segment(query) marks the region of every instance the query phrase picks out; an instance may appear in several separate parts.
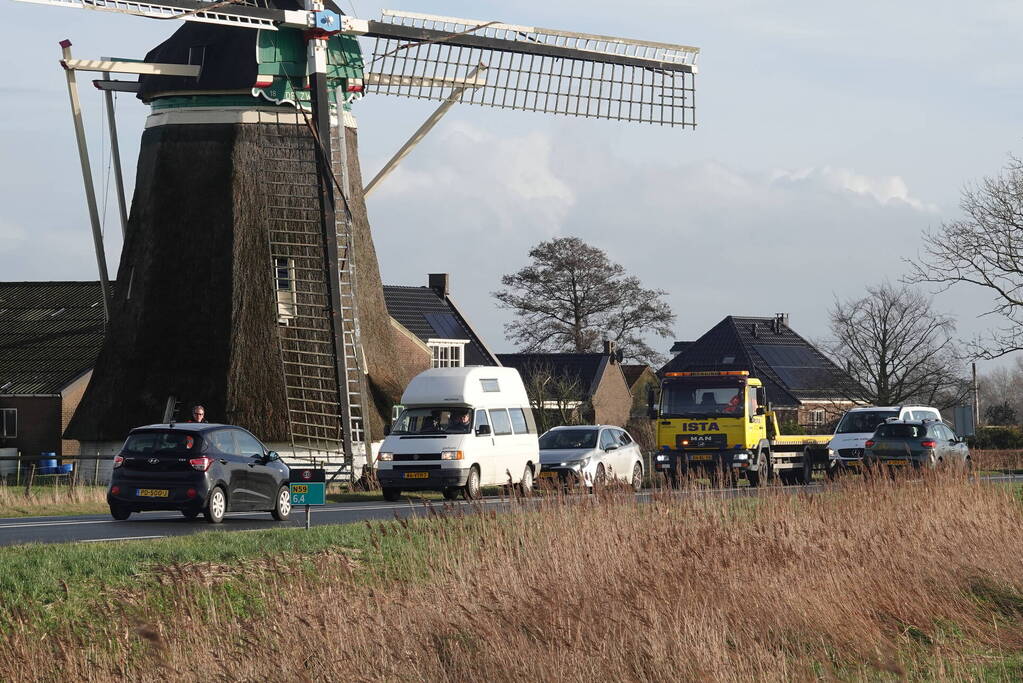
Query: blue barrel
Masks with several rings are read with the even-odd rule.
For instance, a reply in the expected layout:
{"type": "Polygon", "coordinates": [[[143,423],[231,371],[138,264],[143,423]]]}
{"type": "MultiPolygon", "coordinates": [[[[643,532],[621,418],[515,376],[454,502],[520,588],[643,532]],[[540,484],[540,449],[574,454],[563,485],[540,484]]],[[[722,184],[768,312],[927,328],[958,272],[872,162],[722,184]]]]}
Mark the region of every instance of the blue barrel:
{"type": "Polygon", "coordinates": [[[69,474],[73,472],[74,464],[72,463],[68,463],[60,465],[59,469],[59,473],[64,474],[69,474]]]}
{"type": "Polygon", "coordinates": [[[43,452],[38,463],[38,468],[37,472],[40,474],[52,474],[57,472],[57,460],[54,452],[43,452]]]}

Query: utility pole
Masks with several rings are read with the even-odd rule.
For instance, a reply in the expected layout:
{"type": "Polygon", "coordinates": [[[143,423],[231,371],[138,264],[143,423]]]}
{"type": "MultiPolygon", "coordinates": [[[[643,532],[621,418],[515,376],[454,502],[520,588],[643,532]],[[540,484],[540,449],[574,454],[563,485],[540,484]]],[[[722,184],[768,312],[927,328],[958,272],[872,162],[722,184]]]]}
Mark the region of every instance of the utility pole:
{"type": "Polygon", "coordinates": [[[976,362],[972,362],[972,391],[974,418],[974,422],[975,428],[979,427],[980,417],[979,395],[978,386],[976,362]]]}

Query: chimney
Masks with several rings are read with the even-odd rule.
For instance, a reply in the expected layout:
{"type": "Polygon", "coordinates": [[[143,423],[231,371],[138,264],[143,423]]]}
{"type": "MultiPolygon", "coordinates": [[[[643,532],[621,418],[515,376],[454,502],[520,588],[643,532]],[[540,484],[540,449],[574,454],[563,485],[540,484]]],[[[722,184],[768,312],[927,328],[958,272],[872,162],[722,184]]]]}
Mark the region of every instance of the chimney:
{"type": "Polygon", "coordinates": [[[775,320],[775,334],[781,334],[783,330],[783,327],[788,327],[789,319],[789,313],[776,313],[775,320]]]}
{"type": "Polygon", "coordinates": [[[428,286],[436,292],[439,296],[446,297],[449,293],[449,274],[445,273],[438,274],[428,274],[428,286]]]}
{"type": "Polygon", "coordinates": [[[611,357],[613,362],[615,358],[616,346],[615,342],[610,340],[603,340],[603,349],[604,355],[611,357]]]}
{"type": "Polygon", "coordinates": [[[758,338],[758,324],[756,323],[752,323],[751,328],[751,333],[754,338],[758,338]]]}

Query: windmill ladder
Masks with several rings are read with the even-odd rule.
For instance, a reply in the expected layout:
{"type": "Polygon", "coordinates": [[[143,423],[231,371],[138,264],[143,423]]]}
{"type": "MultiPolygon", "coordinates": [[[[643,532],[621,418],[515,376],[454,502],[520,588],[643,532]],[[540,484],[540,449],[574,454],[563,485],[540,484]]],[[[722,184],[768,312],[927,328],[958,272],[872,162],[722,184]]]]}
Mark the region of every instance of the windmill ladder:
{"type": "MultiPolygon", "coordinates": [[[[356,470],[356,457],[369,456],[365,423],[366,392],[356,304],[351,219],[344,200],[337,202],[336,238],[338,249],[337,273],[340,292],[338,317],[341,322],[342,349],[336,349],[332,329],[330,300],[325,252],[319,217],[317,165],[313,140],[305,129],[292,123],[269,124],[266,128],[262,180],[267,196],[268,238],[278,306],[278,341],[287,401],[288,427],[294,461],[321,465],[331,471],[331,478],[352,481],[362,474],[356,470]],[[338,376],[345,386],[338,387],[338,376]]],[[[342,126],[331,133],[332,166],[337,179],[347,178],[342,126]]]]}

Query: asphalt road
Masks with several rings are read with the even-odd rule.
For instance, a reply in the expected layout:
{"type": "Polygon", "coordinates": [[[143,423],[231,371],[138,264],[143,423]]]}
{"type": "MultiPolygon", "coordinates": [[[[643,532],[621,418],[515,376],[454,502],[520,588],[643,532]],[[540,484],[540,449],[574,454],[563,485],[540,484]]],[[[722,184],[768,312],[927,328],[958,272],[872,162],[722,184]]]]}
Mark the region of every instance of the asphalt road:
{"type": "MultiPolygon", "coordinates": [[[[107,542],[152,539],[210,531],[222,533],[277,528],[297,528],[305,525],[305,508],[296,508],[287,522],[275,522],[269,513],[228,513],[221,525],[210,525],[201,518],[190,522],[177,512],[158,512],[134,513],[128,521],[114,521],[107,514],[60,517],[0,518],[0,546],[30,543],[107,542]]],[[[449,503],[433,500],[428,504],[420,501],[405,500],[394,503],[370,502],[332,504],[311,507],[311,525],[342,524],[370,520],[382,520],[413,515],[426,515],[428,507],[450,509],[468,505],[463,502],[449,503]]],[[[707,489],[700,491],[700,495],[735,496],[756,495],[761,489],[707,489]]],[[[825,489],[822,484],[808,486],[790,486],[783,489],[791,493],[816,493],[825,489]]],[[[990,482],[1023,481],[1023,475],[994,475],[981,478],[990,482]]],[[[483,506],[499,508],[507,503],[502,498],[486,498],[481,501],[483,506]]],[[[640,500],[649,498],[649,491],[638,494],[640,500]]]]}

